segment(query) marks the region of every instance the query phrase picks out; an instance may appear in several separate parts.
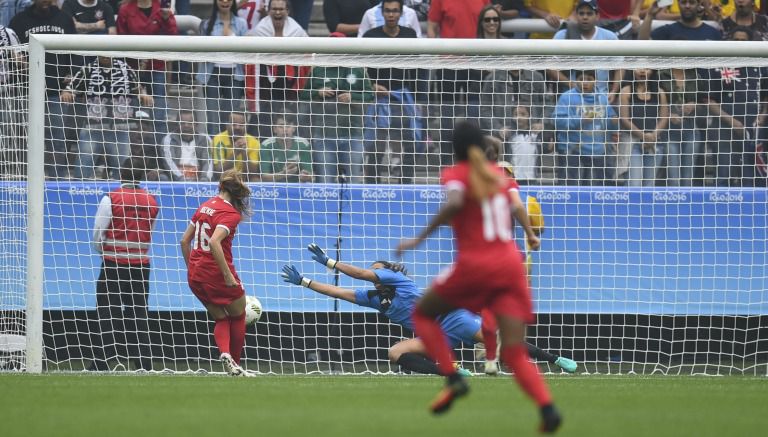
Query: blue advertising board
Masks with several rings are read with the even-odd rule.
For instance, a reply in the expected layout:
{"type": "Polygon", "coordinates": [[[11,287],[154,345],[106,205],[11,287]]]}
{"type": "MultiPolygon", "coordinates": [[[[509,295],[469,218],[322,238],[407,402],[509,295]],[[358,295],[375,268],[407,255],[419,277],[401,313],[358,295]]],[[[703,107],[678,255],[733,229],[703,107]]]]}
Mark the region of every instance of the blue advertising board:
{"type": "MultiPolygon", "coordinates": [[[[547,221],[541,250],[534,255],[533,292],[538,312],[553,313],[680,314],[703,315],[726,314],[768,314],[768,264],[766,234],[768,197],[765,190],[584,188],[576,187],[525,187],[522,193],[537,196],[547,221]]],[[[439,186],[356,186],[281,184],[255,184],[251,204],[256,214],[239,226],[233,249],[237,270],[249,293],[259,296],[267,311],[334,311],[335,301],[281,281],[278,274],[282,264],[293,264],[308,276],[332,284],[335,276],[312,260],[306,246],[314,241],[336,258],[336,244],[340,237],[339,258],[362,267],[380,259],[392,259],[392,250],[400,239],[413,236],[437,210],[442,199],[439,186]]],[[[104,182],[48,183],[46,189],[44,306],[48,309],[86,309],[95,307],[95,282],[101,260],[90,244],[93,219],[100,198],[117,184],[104,182]]],[[[216,192],[214,184],[147,183],[146,187],[156,195],[162,209],[153,235],[150,307],[155,310],[203,309],[186,287],[186,271],[179,249],[179,239],[197,206],[216,192]]],[[[419,249],[407,254],[403,260],[418,284],[422,287],[454,258],[450,229],[443,228],[419,249]]],[[[23,201],[24,186],[3,185],[5,201],[0,202],[0,217],[19,210],[13,198],[23,201]]],[[[338,285],[349,288],[371,286],[342,276],[338,285]]],[[[363,311],[343,301],[337,308],[342,311],[363,311]]],[[[0,278],[4,284],[17,283],[7,278],[0,278]]],[[[14,302],[2,302],[3,307],[12,307],[14,302]]],[[[12,238],[4,228],[2,238],[12,238]]]]}

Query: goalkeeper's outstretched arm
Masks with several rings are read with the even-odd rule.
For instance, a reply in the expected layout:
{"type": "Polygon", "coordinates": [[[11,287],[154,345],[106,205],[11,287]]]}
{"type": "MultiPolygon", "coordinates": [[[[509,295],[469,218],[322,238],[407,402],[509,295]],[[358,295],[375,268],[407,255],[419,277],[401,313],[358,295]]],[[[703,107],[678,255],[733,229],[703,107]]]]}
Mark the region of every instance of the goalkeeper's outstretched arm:
{"type": "Polygon", "coordinates": [[[324,265],[330,269],[335,269],[348,276],[357,279],[363,280],[374,283],[374,282],[378,282],[378,278],[373,270],[361,268],[348,264],[340,262],[331,258],[316,244],[313,243],[308,246],[308,250],[313,254],[312,258],[319,263],[324,265]]]}
{"type": "Polygon", "coordinates": [[[301,285],[314,291],[329,297],[341,299],[352,303],[356,303],[355,296],[355,291],[312,280],[304,276],[297,270],[295,266],[284,265],[281,273],[280,274],[284,281],[296,285],[301,285]]]}

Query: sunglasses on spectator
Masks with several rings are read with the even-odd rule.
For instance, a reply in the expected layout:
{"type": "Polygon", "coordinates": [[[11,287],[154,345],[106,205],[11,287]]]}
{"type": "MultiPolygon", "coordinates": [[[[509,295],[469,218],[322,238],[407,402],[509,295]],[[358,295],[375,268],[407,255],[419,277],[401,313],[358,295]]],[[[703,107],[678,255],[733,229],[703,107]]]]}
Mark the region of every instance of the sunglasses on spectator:
{"type": "Polygon", "coordinates": [[[483,20],[485,23],[498,22],[500,21],[500,17],[484,17],[483,20]]]}

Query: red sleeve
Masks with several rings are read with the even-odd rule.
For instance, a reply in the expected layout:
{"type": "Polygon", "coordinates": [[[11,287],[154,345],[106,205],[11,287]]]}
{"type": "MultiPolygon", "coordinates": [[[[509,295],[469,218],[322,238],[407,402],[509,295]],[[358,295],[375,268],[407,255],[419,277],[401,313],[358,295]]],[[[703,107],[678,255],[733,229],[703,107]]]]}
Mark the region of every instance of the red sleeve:
{"type": "Polygon", "coordinates": [[[241,217],[239,213],[231,211],[223,211],[219,214],[221,215],[217,214],[216,221],[216,227],[221,226],[225,226],[228,230],[230,234],[234,233],[240,221],[241,217]]]}
{"type": "Polygon", "coordinates": [[[432,0],[428,14],[428,21],[440,23],[442,19],[443,13],[442,0],[432,0]]]}
{"type": "Polygon", "coordinates": [[[519,185],[514,178],[510,177],[507,177],[507,188],[506,186],[507,191],[514,189],[519,191],[519,185]]]}
{"type": "Polygon", "coordinates": [[[171,13],[167,20],[163,20],[161,15],[158,20],[161,28],[161,33],[167,35],[178,35],[178,31],[176,22],[175,17],[173,13],[171,13]]]}

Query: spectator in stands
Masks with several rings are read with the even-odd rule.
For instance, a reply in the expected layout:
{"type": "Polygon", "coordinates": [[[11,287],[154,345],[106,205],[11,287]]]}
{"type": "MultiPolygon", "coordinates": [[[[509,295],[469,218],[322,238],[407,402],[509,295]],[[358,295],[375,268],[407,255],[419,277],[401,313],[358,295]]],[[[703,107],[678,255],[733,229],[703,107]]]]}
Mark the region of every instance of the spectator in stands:
{"type": "Polygon", "coordinates": [[[96,59],[82,67],[75,75],[60,96],[61,102],[69,104],[77,103],[78,109],[84,108],[86,123],[80,131],[78,141],[78,164],[73,175],[78,178],[91,179],[95,177],[95,168],[96,160],[101,157],[105,157],[106,175],[111,179],[120,180],[120,164],[130,157],[129,134],[129,121],[133,118],[134,109],[137,103],[149,109],[154,105],[153,99],[139,82],[136,73],[125,60],[98,55],[96,59]]]}
{"type": "Polygon", "coordinates": [[[276,117],[276,124],[273,128],[275,136],[266,140],[262,143],[260,164],[261,180],[265,182],[313,182],[312,155],[310,143],[306,139],[296,136],[297,123],[295,117],[281,115],[276,117]]]}
{"type": "Polygon", "coordinates": [[[431,0],[405,0],[404,5],[409,7],[415,11],[420,22],[428,20],[427,18],[431,0]]]}
{"type": "MultiPolygon", "coordinates": [[[[169,8],[162,8],[160,0],[125,0],[118,11],[117,26],[118,34],[125,35],[177,35],[178,31],[173,11],[169,8]]],[[[152,112],[154,122],[155,144],[159,144],[167,131],[166,72],[166,65],[163,60],[140,60],[137,70],[142,83],[149,84],[148,91],[153,96],[155,105],[152,112]]]]}
{"type": "MultiPolygon", "coordinates": [[[[363,37],[366,32],[374,28],[382,26],[386,24],[386,18],[383,9],[383,1],[369,9],[365,13],[358,29],[357,37],[363,37]]],[[[404,4],[404,2],[399,2],[403,4],[398,25],[412,29],[418,38],[422,37],[421,26],[416,11],[404,4]]]]}
{"type": "Polygon", "coordinates": [[[109,4],[103,0],[65,0],[62,7],[62,11],[72,16],[74,20],[75,27],[78,34],[108,34],[113,35],[117,34],[115,18],[115,12],[109,4]]]}
{"type": "Polygon", "coordinates": [[[640,16],[640,12],[643,4],[643,0],[614,0],[599,2],[599,17],[598,26],[615,33],[618,39],[634,39],[636,31],[639,27],[641,23],[640,16]]]}
{"type": "MultiPolygon", "coordinates": [[[[651,32],[653,20],[663,12],[655,3],[650,7],[638,32],[638,39],[643,40],[650,38],[656,40],[682,40],[689,41],[722,40],[721,34],[719,30],[703,22],[698,15],[698,11],[701,0],[680,0],[676,3],[680,6],[680,17],[676,22],[659,27],[651,32]]],[[[694,150],[693,162],[695,171],[692,179],[704,182],[703,168],[704,150],[700,151],[703,155],[698,155],[698,150],[694,150]]],[[[701,139],[705,140],[703,134],[701,139]]],[[[700,126],[703,130],[705,126],[700,126]]]]}
{"type": "Polygon", "coordinates": [[[496,6],[488,4],[480,11],[477,24],[477,32],[476,37],[479,39],[500,39],[504,38],[501,32],[501,20],[502,22],[501,14],[496,6]]]}
{"type": "Polygon", "coordinates": [[[699,94],[700,81],[696,69],[664,69],[659,71],[659,84],[667,95],[670,107],[670,115],[668,131],[667,172],[667,186],[693,186],[694,172],[695,157],[703,158],[704,144],[700,139],[696,125],[697,112],[698,103],[700,99],[699,94]]]}
{"type": "MultiPolygon", "coordinates": [[[[416,135],[418,128],[417,112],[413,92],[416,71],[391,68],[368,68],[367,72],[370,78],[376,98],[376,104],[368,107],[365,132],[366,142],[366,182],[374,184],[377,180],[384,181],[387,177],[389,182],[411,183],[414,175],[416,148],[416,135]],[[388,162],[384,162],[388,151],[390,152],[388,162]]],[[[364,38],[418,38],[414,29],[399,24],[403,9],[403,0],[384,0],[381,7],[385,21],[383,25],[366,31],[364,38]]]]}
{"type": "MultiPolygon", "coordinates": [[[[578,0],[528,0],[527,8],[533,17],[544,19],[551,28],[552,26],[553,31],[559,29],[564,20],[571,18],[575,18],[575,7],[578,0]]],[[[533,33],[529,36],[534,39],[547,39],[552,37],[552,33],[533,33]]]]}
{"type": "Polygon", "coordinates": [[[555,104],[554,95],[547,91],[543,73],[533,70],[491,70],[483,79],[480,105],[481,111],[481,127],[487,132],[505,142],[509,141],[513,133],[520,129],[515,123],[517,118],[516,113],[518,107],[523,107],[528,113],[530,124],[524,129],[541,133],[542,139],[551,140],[552,134],[552,114],[555,104]]]}
{"type": "Polygon", "coordinates": [[[730,34],[737,26],[745,26],[750,28],[753,32],[755,41],[764,41],[768,40],[768,16],[756,12],[755,0],[734,0],[734,12],[722,20],[721,25],[722,29],[725,34],[730,34]]]}
{"type": "Polygon", "coordinates": [[[8,27],[12,18],[16,15],[21,12],[32,4],[32,0],[0,0],[0,26],[8,27]]]}
{"type": "Polygon", "coordinates": [[[246,20],[249,30],[255,28],[261,19],[267,15],[266,5],[267,7],[267,0],[240,0],[238,3],[238,16],[246,20]]]}
{"type": "MultiPolygon", "coordinates": [[[[704,70],[699,72],[706,87],[702,94],[712,116],[718,139],[716,151],[717,167],[717,185],[735,187],[755,185],[755,128],[760,111],[760,94],[767,89],[768,70],[763,67],[748,67],[728,66],[720,68],[704,70]]],[[[735,41],[750,41],[755,38],[750,27],[737,27],[729,34],[729,39],[735,41]]]]}
{"type": "MultiPolygon", "coordinates": [[[[543,137],[542,126],[540,123],[533,123],[531,117],[531,112],[528,107],[521,105],[512,108],[513,118],[513,123],[516,129],[508,136],[506,149],[511,156],[511,163],[516,181],[521,185],[537,184],[539,171],[538,158],[542,150],[542,141],[543,137]]],[[[503,154],[502,158],[507,158],[503,154]]]]}
{"type": "Polygon", "coordinates": [[[631,152],[628,185],[633,186],[655,186],[657,173],[666,154],[666,130],[669,120],[669,107],[666,93],[659,87],[656,72],[650,69],[640,68],[629,73],[629,82],[621,89],[620,106],[620,123],[632,138],[631,152]]]}
{"type": "MultiPolygon", "coordinates": [[[[206,107],[207,135],[215,135],[223,130],[222,114],[229,114],[235,105],[242,101],[244,92],[244,68],[243,64],[227,63],[215,63],[208,62],[200,64],[197,74],[197,81],[202,84],[206,107]]],[[[241,37],[246,35],[248,31],[246,21],[237,15],[237,8],[235,0],[212,0],[211,16],[200,23],[200,35],[211,36],[218,36],[241,37]]]]}
{"type": "Polygon", "coordinates": [[[638,39],[643,40],[651,39],[658,40],[687,40],[691,41],[712,40],[721,40],[722,38],[719,30],[703,22],[700,17],[698,11],[702,0],[677,0],[680,7],[680,19],[674,23],[665,25],[657,28],[651,31],[653,21],[659,13],[660,9],[655,3],[648,12],[638,32],[638,39]]]}
{"type": "MultiPolygon", "coordinates": [[[[599,10],[597,0],[579,0],[575,12],[577,22],[568,22],[566,28],[559,31],[555,34],[554,39],[559,40],[565,39],[588,40],[617,40],[617,36],[612,32],[597,26],[598,14],[599,10]]],[[[621,81],[623,73],[621,69],[617,69],[612,72],[608,70],[597,70],[596,92],[608,95],[609,102],[613,104],[617,101],[621,86],[621,81]]],[[[564,83],[568,83],[576,79],[572,77],[568,77],[558,70],[548,70],[549,79],[564,83]]]]}
{"type": "Polygon", "coordinates": [[[311,20],[314,3],[314,0],[292,0],[289,6],[292,11],[291,15],[296,22],[307,32],[309,29],[309,25],[311,20]]]}
{"type": "Polygon", "coordinates": [[[218,179],[224,171],[234,168],[243,174],[248,181],[258,181],[259,177],[260,149],[260,141],[247,133],[246,123],[247,119],[245,113],[238,109],[232,111],[229,115],[229,124],[227,129],[215,136],[212,143],[212,150],[214,170],[214,179],[218,179]]]}
{"type": "MultiPolygon", "coordinates": [[[[476,118],[479,114],[479,91],[482,72],[478,70],[458,69],[444,69],[436,71],[435,83],[437,103],[440,109],[439,151],[441,164],[446,165],[451,164],[453,157],[452,147],[449,138],[453,128],[454,121],[458,118],[476,118]]],[[[427,33],[429,38],[475,38],[477,34],[477,25],[481,11],[486,4],[488,0],[433,0],[430,5],[427,33]]]]}
{"type": "MultiPolygon", "coordinates": [[[[46,81],[46,105],[47,109],[46,130],[46,147],[45,170],[46,176],[52,178],[62,178],[69,177],[69,164],[65,129],[75,127],[68,108],[63,107],[59,98],[60,91],[71,78],[72,69],[79,58],[68,55],[59,55],[47,53],[45,69],[46,81]]],[[[14,16],[9,26],[18,37],[21,44],[28,44],[30,34],[75,34],[76,30],[71,16],[60,11],[56,4],[55,0],[34,0],[31,6],[14,16]]]]}
{"type": "Polygon", "coordinates": [[[330,33],[338,32],[350,36],[356,36],[359,31],[359,27],[364,15],[368,9],[379,2],[376,0],[323,0],[323,12],[327,27],[330,33]]]}
{"type": "MultiPolygon", "coordinates": [[[[118,344],[126,345],[128,357],[134,362],[137,369],[152,371],[152,356],[150,345],[148,318],[148,302],[150,270],[149,252],[154,224],[159,212],[158,203],[154,196],[139,186],[139,182],[145,179],[143,159],[133,158],[121,163],[121,186],[104,196],[99,204],[93,227],[93,245],[102,258],[101,268],[96,287],[98,327],[91,330],[93,361],[88,370],[95,371],[109,371],[106,347],[114,348],[118,344]],[[123,333],[116,332],[115,325],[124,327],[123,333]],[[117,335],[123,338],[116,340],[117,335]]],[[[116,349],[114,357],[122,355],[116,349]]]]}
{"type": "MultiPolygon", "coordinates": [[[[728,17],[732,15],[736,8],[735,2],[738,0],[731,1],[729,0],[700,0],[700,5],[698,9],[699,16],[703,20],[715,21],[720,22],[724,17],[728,17]]],[[[656,19],[665,20],[678,20],[681,16],[681,9],[677,1],[665,8],[657,14],[656,19]]],[[[650,0],[647,0],[643,7],[650,8],[651,5],[646,3],[655,3],[650,0]]],[[[760,0],[756,0],[755,5],[759,10],[760,4],[760,0]]]]}
{"type": "Polygon", "coordinates": [[[363,183],[363,172],[364,150],[362,129],[365,106],[374,101],[374,94],[370,81],[362,68],[316,66],[312,69],[311,76],[305,87],[299,94],[299,98],[304,101],[302,113],[310,114],[314,151],[315,173],[319,182],[332,183],[339,181],[341,175],[345,175],[348,182],[363,183]]]}
{"type": "Polygon", "coordinates": [[[568,185],[604,185],[607,179],[606,170],[606,146],[609,132],[616,127],[616,114],[609,104],[607,95],[595,92],[595,70],[579,70],[572,75],[576,78],[575,87],[560,96],[553,115],[557,132],[557,165],[558,179],[568,185]]]}
{"type": "Polygon", "coordinates": [[[0,139],[0,173],[10,178],[26,175],[25,165],[27,161],[28,140],[26,135],[28,90],[28,67],[25,52],[11,47],[20,45],[18,38],[13,30],[0,24],[0,139]]]}
{"type": "Polygon", "coordinates": [[[141,160],[145,175],[145,179],[149,181],[167,181],[171,180],[171,175],[166,165],[162,148],[162,144],[156,141],[157,136],[154,127],[155,123],[149,112],[140,109],[135,111],[134,116],[134,122],[129,136],[130,140],[130,156],[141,160]]]}
{"type": "Polygon", "coordinates": [[[308,35],[304,29],[289,15],[291,11],[289,1],[287,0],[270,0],[268,10],[268,16],[262,19],[255,28],[248,33],[251,36],[274,37],[307,37],[308,35]]]}
{"type": "MultiPolygon", "coordinates": [[[[309,76],[311,68],[286,65],[263,65],[247,65],[246,70],[246,96],[249,103],[252,107],[252,112],[258,113],[258,121],[250,127],[257,129],[253,134],[260,138],[265,138],[273,136],[270,127],[275,124],[273,117],[282,114],[295,114],[297,110],[297,95],[309,76]]],[[[289,2],[285,0],[272,0],[269,4],[268,16],[261,20],[257,26],[248,34],[254,36],[277,37],[307,37],[306,31],[289,15],[291,11],[289,2]]]]}
{"type": "Polygon", "coordinates": [[[196,132],[195,113],[193,109],[179,109],[175,132],[169,133],[163,140],[163,153],[165,161],[165,165],[169,170],[170,178],[175,181],[209,181],[213,179],[213,164],[210,157],[211,139],[206,134],[196,132]]]}

